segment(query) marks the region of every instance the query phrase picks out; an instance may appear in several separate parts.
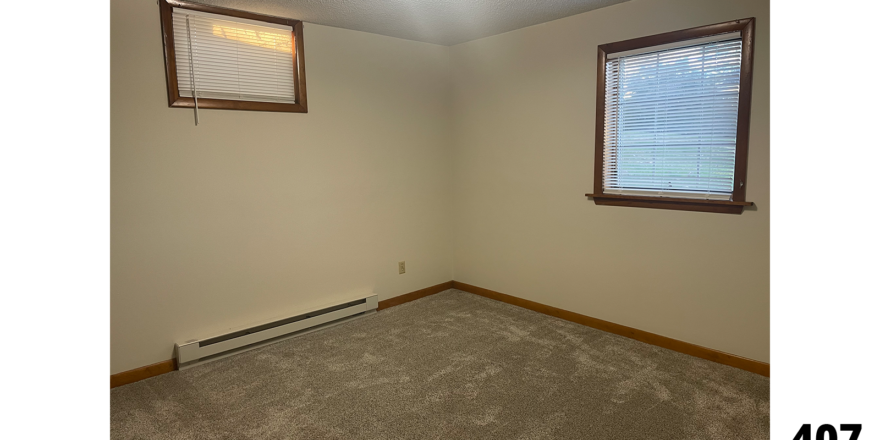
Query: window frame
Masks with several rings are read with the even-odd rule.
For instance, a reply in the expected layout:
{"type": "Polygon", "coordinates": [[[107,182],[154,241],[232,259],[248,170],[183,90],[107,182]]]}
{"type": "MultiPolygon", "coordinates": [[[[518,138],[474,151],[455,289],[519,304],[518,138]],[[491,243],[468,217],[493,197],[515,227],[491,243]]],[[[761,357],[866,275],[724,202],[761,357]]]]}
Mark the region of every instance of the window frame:
{"type": "Polygon", "coordinates": [[[292,35],[294,42],[294,87],[295,103],[284,103],[202,98],[198,98],[198,108],[205,109],[242,110],[280,112],[307,113],[305,62],[302,21],[247,12],[243,11],[176,0],[159,0],[161,25],[164,53],[168,103],[168,107],[194,108],[194,99],[180,96],[178,88],[172,13],[172,8],[187,9],[222,15],[285,25],[293,27],[292,35]]]}
{"type": "Polygon", "coordinates": [[[745,201],[752,87],[755,18],[753,17],[627,40],[598,46],[597,68],[595,149],[593,194],[586,194],[598,205],[606,205],[741,214],[745,206],[753,206],[752,202],[745,201]],[[673,43],[736,31],[742,32],[742,50],[740,78],[739,105],[737,115],[737,125],[734,174],[734,188],[731,200],[709,200],[652,196],[641,196],[610,194],[604,194],[604,157],[605,145],[604,141],[605,123],[605,65],[609,54],[673,43]]]}

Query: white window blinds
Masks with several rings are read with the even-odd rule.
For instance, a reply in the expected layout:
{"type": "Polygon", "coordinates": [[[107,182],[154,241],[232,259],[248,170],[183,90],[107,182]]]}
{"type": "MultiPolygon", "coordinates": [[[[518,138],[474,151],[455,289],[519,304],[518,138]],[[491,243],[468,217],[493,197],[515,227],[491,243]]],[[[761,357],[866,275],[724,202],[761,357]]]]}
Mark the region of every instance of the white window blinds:
{"type": "Polygon", "coordinates": [[[605,194],[617,194],[730,200],[733,192],[735,151],[742,43],[738,33],[725,41],[713,41],[620,56],[606,61],[604,157],[603,181],[605,194]]]}
{"type": "Polygon", "coordinates": [[[295,103],[294,74],[294,48],[292,36],[293,27],[183,9],[174,8],[172,12],[179,96],[202,98],[267,102],[295,103]]]}

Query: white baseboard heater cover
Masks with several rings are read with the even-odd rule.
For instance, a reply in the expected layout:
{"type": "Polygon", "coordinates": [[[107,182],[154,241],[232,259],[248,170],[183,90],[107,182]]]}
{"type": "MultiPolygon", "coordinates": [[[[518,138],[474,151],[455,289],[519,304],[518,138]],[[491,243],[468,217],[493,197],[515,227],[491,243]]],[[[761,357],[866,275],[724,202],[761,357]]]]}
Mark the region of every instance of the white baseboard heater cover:
{"type": "Polygon", "coordinates": [[[311,330],[347,320],[376,310],[378,306],[378,296],[374,295],[307,312],[281,319],[212,337],[175,344],[178,367],[183,368],[236,353],[279,341],[285,336],[293,336],[292,334],[303,334],[311,330]]]}

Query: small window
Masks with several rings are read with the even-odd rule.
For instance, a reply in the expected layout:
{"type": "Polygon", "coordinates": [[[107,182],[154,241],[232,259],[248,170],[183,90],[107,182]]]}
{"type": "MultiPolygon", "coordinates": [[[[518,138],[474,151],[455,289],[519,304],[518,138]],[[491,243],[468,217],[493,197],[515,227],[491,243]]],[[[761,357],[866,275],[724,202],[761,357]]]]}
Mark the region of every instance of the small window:
{"type": "Polygon", "coordinates": [[[302,27],[301,21],[261,15],[240,11],[172,0],[159,0],[164,44],[169,106],[174,107],[291,112],[307,112],[302,27]]]}
{"type": "Polygon", "coordinates": [[[599,46],[599,73],[597,93],[596,152],[593,200],[598,204],[733,213],[741,213],[744,207],[753,204],[744,200],[748,142],[754,19],[745,19],[599,46]]]}

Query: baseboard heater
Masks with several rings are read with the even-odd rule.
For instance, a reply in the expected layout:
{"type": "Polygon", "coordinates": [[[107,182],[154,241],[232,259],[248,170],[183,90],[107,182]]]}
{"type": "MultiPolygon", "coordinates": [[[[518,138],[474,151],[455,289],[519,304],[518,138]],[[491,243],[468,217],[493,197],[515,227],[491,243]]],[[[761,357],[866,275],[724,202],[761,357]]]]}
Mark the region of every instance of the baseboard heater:
{"type": "Polygon", "coordinates": [[[181,369],[224,357],[271,343],[347,321],[371,312],[375,312],[378,305],[378,295],[372,295],[367,297],[303,313],[290,317],[200,340],[190,340],[183,343],[174,344],[178,366],[181,369]]]}

